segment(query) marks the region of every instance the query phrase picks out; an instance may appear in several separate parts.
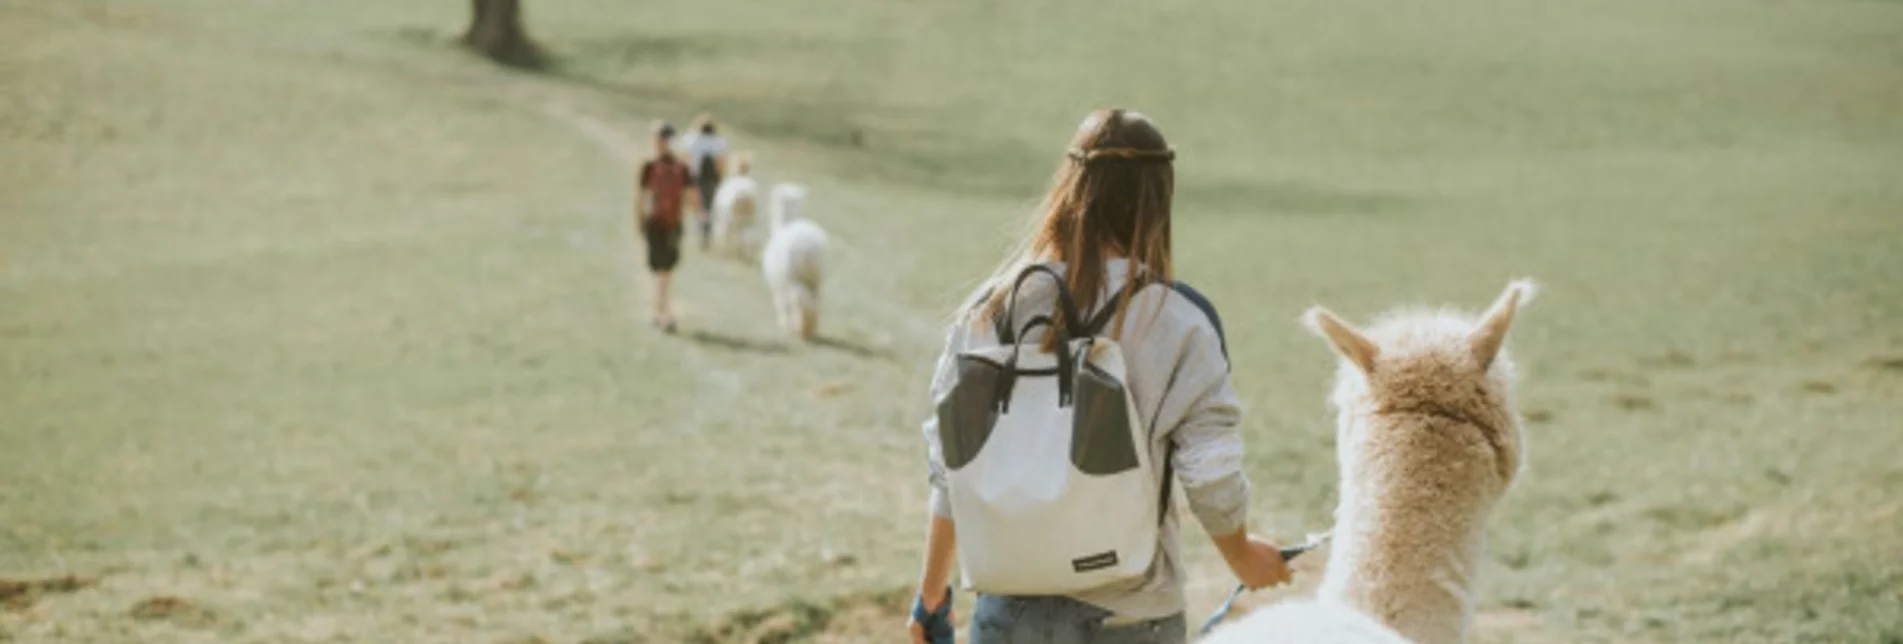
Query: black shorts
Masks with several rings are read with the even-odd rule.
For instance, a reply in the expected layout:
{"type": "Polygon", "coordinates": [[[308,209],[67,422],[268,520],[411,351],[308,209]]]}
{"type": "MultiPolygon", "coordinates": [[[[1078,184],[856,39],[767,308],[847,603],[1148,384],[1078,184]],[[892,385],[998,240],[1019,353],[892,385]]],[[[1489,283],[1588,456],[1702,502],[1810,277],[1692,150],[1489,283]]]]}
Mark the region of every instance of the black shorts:
{"type": "Polygon", "coordinates": [[[681,226],[677,223],[666,224],[651,220],[641,223],[640,230],[646,243],[647,263],[652,272],[669,272],[678,264],[680,257],[681,226]]]}

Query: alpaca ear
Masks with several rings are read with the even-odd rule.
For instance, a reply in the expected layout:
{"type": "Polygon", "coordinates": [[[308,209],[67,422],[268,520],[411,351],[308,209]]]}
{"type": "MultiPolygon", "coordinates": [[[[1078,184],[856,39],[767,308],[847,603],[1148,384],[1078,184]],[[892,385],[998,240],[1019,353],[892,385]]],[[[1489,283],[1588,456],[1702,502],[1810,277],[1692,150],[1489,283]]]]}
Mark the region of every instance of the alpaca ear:
{"type": "Polygon", "coordinates": [[[1511,282],[1483,317],[1469,337],[1472,353],[1483,369],[1489,368],[1501,350],[1518,307],[1531,300],[1538,290],[1532,280],[1522,279],[1511,282]]]}
{"type": "Polygon", "coordinates": [[[1305,314],[1303,320],[1308,329],[1328,341],[1337,352],[1356,366],[1365,374],[1372,373],[1378,351],[1376,345],[1354,328],[1323,307],[1316,306],[1309,309],[1305,314]]]}

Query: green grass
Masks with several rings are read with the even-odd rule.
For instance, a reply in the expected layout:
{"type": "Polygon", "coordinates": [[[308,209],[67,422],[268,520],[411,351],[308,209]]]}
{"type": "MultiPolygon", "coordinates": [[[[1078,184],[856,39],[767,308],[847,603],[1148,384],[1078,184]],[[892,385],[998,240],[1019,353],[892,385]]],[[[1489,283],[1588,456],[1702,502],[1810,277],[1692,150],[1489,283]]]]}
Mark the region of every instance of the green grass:
{"type": "MultiPolygon", "coordinates": [[[[1084,111],[1113,103],[1148,111],[1179,148],[1178,266],[1222,308],[1245,402],[1258,528],[1288,540],[1325,525],[1333,496],[1332,423],[1322,403],[1332,358],[1293,318],[1315,301],[1358,319],[1408,301],[1480,307],[1511,277],[1530,275],[1547,287],[1515,329],[1532,460],[1491,527],[1480,641],[1896,641],[1903,637],[1903,471],[1896,466],[1903,362],[1903,6],[1884,2],[1481,2],[961,3],[922,7],[864,0],[773,3],[534,1],[529,29],[557,58],[549,74],[524,76],[449,48],[466,7],[458,3],[16,0],[0,4],[0,362],[0,579],[38,579],[72,572],[99,583],[0,608],[0,641],[654,641],[800,638],[888,642],[915,565],[921,523],[924,380],[950,305],[1002,256],[1084,111]],[[728,120],[766,178],[808,182],[813,213],[838,240],[820,347],[792,346],[772,330],[764,289],[752,270],[689,252],[682,276],[686,337],[664,338],[644,328],[640,254],[627,221],[629,165],[578,122],[638,133],[656,115],[680,121],[705,108],[728,120]]],[[[1193,529],[1193,611],[1213,607],[1226,583],[1193,529]]]]}

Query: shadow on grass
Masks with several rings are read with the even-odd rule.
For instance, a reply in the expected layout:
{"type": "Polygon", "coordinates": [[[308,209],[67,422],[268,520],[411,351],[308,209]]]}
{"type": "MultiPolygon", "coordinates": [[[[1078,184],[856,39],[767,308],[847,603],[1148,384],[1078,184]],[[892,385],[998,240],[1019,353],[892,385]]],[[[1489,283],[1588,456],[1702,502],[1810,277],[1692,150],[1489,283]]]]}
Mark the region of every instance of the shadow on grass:
{"type": "Polygon", "coordinates": [[[447,33],[437,29],[415,26],[405,26],[388,30],[386,36],[403,45],[427,49],[444,49],[490,62],[508,71],[539,75],[559,76],[559,57],[537,43],[525,39],[513,42],[485,45],[472,44],[465,35],[458,33],[447,33]]]}
{"type": "MultiPolygon", "coordinates": [[[[868,179],[943,191],[1014,197],[1035,196],[1059,158],[1055,152],[1006,137],[977,134],[956,128],[942,110],[885,105],[855,86],[855,81],[819,78],[801,88],[764,95],[731,95],[724,86],[697,87],[644,79],[644,71],[692,62],[748,60],[793,56],[823,61],[866,55],[852,44],[810,38],[776,37],[723,40],[673,34],[633,34],[604,38],[540,41],[532,55],[516,61],[486,56],[505,70],[536,75],[636,103],[642,112],[710,113],[760,139],[820,147],[831,152],[835,172],[855,179],[868,179]]],[[[485,55],[463,44],[459,34],[412,26],[393,30],[394,39],[407,45],[434,49],[451,48],[481,59],[485,55]]]]}
{"type": "Polygon", "coordinates": [[[892,360],[896,357],[888,351],[847,340],[822,336],[817,336],[807,342],[811,345],[848,354],[858,358],[867,359],[892,360]]]}
{"type": "Polygon", "coordinates": [[[740,337],[709,330],[697,329],[683,333],[682,337],[702,345],[737,352],[745,352],[768,355],[788,354],[789,349],[781,344],[740,337]]]}
{"type": "Polygon", "coordinates": [[[880,106],[845,95],[778,96],[771,98],[698,95],[684,89],[663,84],[608,79],[590,71],[562,68],[548,73],[552,77],[613,96],[624,98],[679,114],[708,112],[762,140],[823,148],[829,152],[834,173],[857,180],[883,182],[938,191],[1015,198],[1034,196],[1048,177],[1057,155],[1007,138],[954,133],[930,124],[942,121],[928,110],[880,106]]]}
{"type": "Polygon", "coordinates": [[[720,85],[689,85],[653,79],[646,71],[673,65],[714,61],[730,65],[792,57],[825,67],[827,62],[872,55],[858,43],[780,36],[735,41],[649,33],[570,42],[558,48],[562,64],[547,75],[605,94],[638,101],[645,110],[660,109],[681,114],[707,112],[759,139],[821,148],[830,151],[835,172],[842,175],[940,190],[1019,197],[1036,193],[1058,158],[1055,153],[1008,138],[963,130],[943,110],[886,104],[856,74],[833,76],[818,74],[785,90],[751,93],[720,85]]]}
{"type": "MultiPolygon", "coordinates": [[[[465,42],[461,34],[411,25],[391,30],[396,40],[412,46],[455,49],[467,55],[492,60],[507,70],[541,76],[638,105],[642,112],[709,112],[739,127],[753,137],[829,150],[833,173],[855,180],[869,180],[949,192],[1017,198],[1036,197],[1060,159],[1055,151],[1010,137],[969,131],[943,109],[884,104],[852,80],[818,76],[802,87],[763,95],[736,94],[723,85],[700,86],[657,80],[645,72],[690,63],[736,63],[790,57],[824,62],[868,54],[859,43],[773,34],[737,40],[708,37],[704,34],[633,34],[527,43],[518,58],[488,56],[465,42]]],[[[1412,207],[1412,195],[1286,178],[1263,177],[1183,178],[1178,187],[1178,201],[1192,209],[1242,213],[1288,215],[1392,214],[1412,207]]]]}
{"type": "MultiPolygon", "coordinates": [[[[795,343],[791,341],[785,343],[743,337],[706,329],[686,330],[680,334],[682,338],[704,346],[730,351],[766,355],[784,355],[792,353],[795,343]]],[[[804,342],[810,346],[843,353],[859,359],[883,360],[892,361],[897,357],[889,351],[850,340],[820,336],[804,342]]]]}

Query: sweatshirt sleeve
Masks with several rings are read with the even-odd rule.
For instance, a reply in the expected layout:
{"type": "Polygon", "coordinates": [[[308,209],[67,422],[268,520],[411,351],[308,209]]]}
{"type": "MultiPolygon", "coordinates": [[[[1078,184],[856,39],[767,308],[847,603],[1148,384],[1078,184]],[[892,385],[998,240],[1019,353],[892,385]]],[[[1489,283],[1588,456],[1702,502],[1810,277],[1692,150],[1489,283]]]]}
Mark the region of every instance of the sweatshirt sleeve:
{"type": "Polygon", "coordinates": [[[956,356],[963,344],[965,333],[961,324],[954,324],[947,334],[945,346],[937,360],[930,388],[930,399],[935,409],[922,424],[928,462],[929,506],[933,516],[947,519],[951,518],[950,500],[946,482],[946,471],[939,434],[936,404],[950,390],[956,379],[956,356]]]}
{"type": "Polygon", "coordinates": [[[1212,323],[1192,326],[1168,396],[1182,401],[1181,413],[1170,435],[1173,448],[1171,464],[1187,498],[1191,511],[1210,535],[1229,535],[1246,527],[1250,484],[1243,470],[1243,443],[1240,430],[1241,404],[1233,389],[1222,339],[1212,323]]]}

